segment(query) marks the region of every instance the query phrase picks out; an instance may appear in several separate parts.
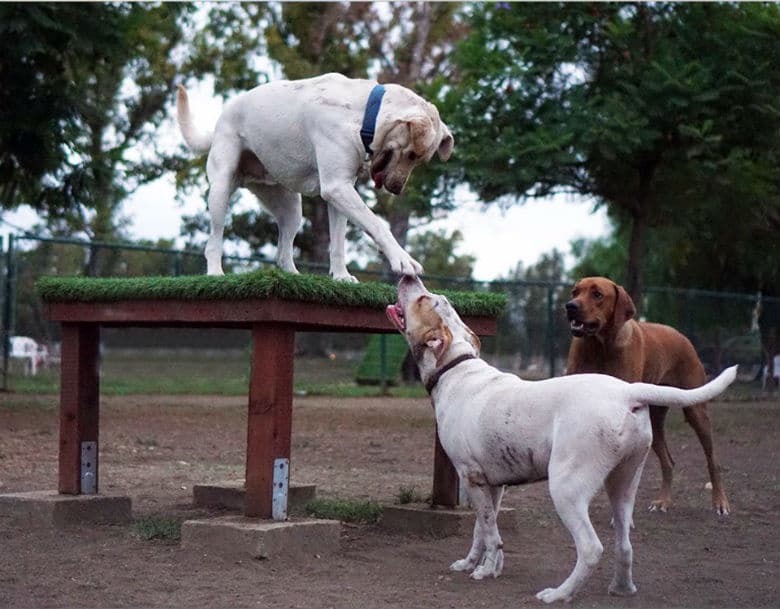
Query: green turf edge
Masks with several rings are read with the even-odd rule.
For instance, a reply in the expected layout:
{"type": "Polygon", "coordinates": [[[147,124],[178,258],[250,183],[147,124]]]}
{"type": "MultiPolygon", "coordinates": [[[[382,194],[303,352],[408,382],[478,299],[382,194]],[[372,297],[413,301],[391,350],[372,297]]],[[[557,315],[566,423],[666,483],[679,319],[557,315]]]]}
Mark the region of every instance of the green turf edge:
{"type": "MultiPolygon", "coordinates": [[[[247,273],[221,276],[139,277],[123,278],[43,277],[36,282],[36,290],[43,302],[112,302],[128,300],[233,300],[275,298],[344,306],[366,307],[382,309],[396,300],[396,290],[394,286],[376,282],[352,283],[337,281],[321,275],[287,273],[272,267],[247,273]]],[[[503,294],[488,292],[468,292],[442,290],[461,315],[471,315],[497,317],[506,308],[506,298],[503,294]]]]}

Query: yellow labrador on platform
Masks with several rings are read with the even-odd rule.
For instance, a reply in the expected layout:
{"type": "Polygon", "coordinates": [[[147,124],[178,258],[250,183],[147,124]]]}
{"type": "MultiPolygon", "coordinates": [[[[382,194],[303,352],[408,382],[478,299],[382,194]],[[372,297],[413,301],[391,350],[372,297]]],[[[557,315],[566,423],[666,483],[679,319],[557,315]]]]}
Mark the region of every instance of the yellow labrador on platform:
{"type": "Polygon", "coordinates": [[[301,195],[320,195],[328,204],[330,239],[330,274],[334,279],[356,281],[347,271],[344,248],[348,219],[364,230],[378,245],[397,274],[417,275],[423,268],[402,249],[388,228],[364,203],[354,186],[359,171],[367,160],[374,185],[396,195],[401,193],[412,170],[436,155],[447,161],[455,144],[452,134],[441,119],[435,106],[403,86],[350,78],[334,73],[308,79],[270,82],[240,94],[227,103],[212,133],[198,129],[191,115],[186,91],[180,85],[177,100],[177,120],[188,147],[198,152],[208,152],[207,175],[210,187],[208,197],[211,228],[206,250],[207,274],[220,276],[224,223],[230,197],[239,186],[249,189],[273,215],[279,228],[277,263],[284,271],[297,272],[293,260],[293,240],[302,220],[301,195]]]}
{"type": "Polygon", "coordinates": [[[589,519],[588,504],[603,485],[612,506],[615,531],[615,567],[609,593],[629,596],[637,591],[632,578],[632,550],[629,534],[636,492],[652,438],[647,404],[683,407],[709,400],[723,392],[736,377],[736,367],[729,368],[713,381],[699,388],[688,390],[641,383],[630,384],[608,375],[586,374],[527,382],[512,374],[503,373],[479,358],[480,342],[473,332],[465,325],[445,297],[429,292],[417,277],[403,277],[398,286],[398,303],[387,307],[387,316],[408,341],[433,404],[441,444],[457,471],[476,514],[473,543],[466,557],[451,564],[453,571],[472,570],[471,578],[499,577],[503,564],[502,541],[495,522],[505,485],[549,480],[549,490],[559,516],[574,539],[578,559],[572,572],[560,586],[541,591],[536,596],[546,603],[571,600],[598,563],[604,549],[589,519]]]}

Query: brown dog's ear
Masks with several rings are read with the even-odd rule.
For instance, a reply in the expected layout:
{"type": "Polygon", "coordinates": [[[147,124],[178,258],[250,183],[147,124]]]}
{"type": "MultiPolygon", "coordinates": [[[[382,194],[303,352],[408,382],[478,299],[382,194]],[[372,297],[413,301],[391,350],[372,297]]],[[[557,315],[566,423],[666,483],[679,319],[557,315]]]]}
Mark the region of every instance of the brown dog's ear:
{"type": "Polygon", "coordinates": [[[626,322],[634,317],[636,313],[636,309],[632,299],[626,290],[622,286],[614,285],[616,292],[616,298],[613,319],[613,325],[616,330],[623,326],[626,322]]]}
{"type": "Polygon", "coordinates": [[[441,358],[449,348],[452,342],[452,335],[448,327],[442,324],[436,328],[430,329],[425,336],[425,343],[433,352],[436,359],[436,365],[440,367],[441,358]]]}

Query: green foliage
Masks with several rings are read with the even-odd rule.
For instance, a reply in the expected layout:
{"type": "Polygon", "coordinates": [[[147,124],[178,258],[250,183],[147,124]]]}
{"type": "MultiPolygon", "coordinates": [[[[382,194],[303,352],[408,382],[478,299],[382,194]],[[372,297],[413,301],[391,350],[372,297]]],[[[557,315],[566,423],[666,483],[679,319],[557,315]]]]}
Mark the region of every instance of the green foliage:
{"type": "MultiPolygon", "coordinates": [[[[52,234],[85,234],[95,240],[109,241],[121,234],[123,221],[118,216],[120,204],[137,187],[162,175],[171,168],[171,159],[160,151],[156,128],[165,116],[166,105],[172,97],[174,78],[181,75],[176,55],[182,41],[182,27],[195,7],[191,4],[111,3],[77,4],[4,6],[2,22],[8,36],[0,36],[4,43],[14,45],[20,35],[25,41],[4,57],[1,88],[14,96],[12,122],[0,124],[0,141],[15,144],[4,151],[0,166],[26,165],[28,180],[19,183],[0,169],[0,188],[7,188],[12,196],[2,204],[30,203],[39,210],[52,234]],[[33,147],[42,160],[39,165],[31,166],[25,153],[33,147]],[[28,72],[24,79],[16,76],[28,72]]],[[[87,260],[88,275],[111,274],[117,255],[109,250],[92,250],[87,260]]]]}
{"type": "Polygon", "coordinates": [[[382,508],[376,501],[367,501],[332,499],[322,499],[313,500],[306,505],[305,510],[308,515],[317,518],[328,519],[361,524],[371,524],[377,522],[381,516],[382,508]]]}
{"type": "Polygon", "coordinates": [[[486,201],[544,196],[557,191],[573,191],[607,204],[627,253],[625,281],[638,290],[647,255],[656,256],[666,268],[677,270],[690,260],[697,259],[698,285],[713,283],[735,271],[743,287],[777,284],[777,230],[780,225],[780,64],[772,59],[780,55],[780,8],[774,4],[741,3],[611,4],[559,3],[493,3],[473,6],[472,31],[456,53],[462,79],[449,93],[450,116],[457,135],[459,172],[454,178],[467,180],[486,201]],[[664,243],[687,243],[668,252],[657,247],[659,233],[671,230],[664,243]],[[732,213],[736,204],[745,210],[736,228],[732,213]]]}
{"type": "MultiPolygon", "coordinates": [[[[459,230],[455,230],[448,234],[444,228],[438,231],[428,231],[416,234],[410,238],[406,248],[423,266],[427,275],[463,278],[471,278],[476,260],[475,256],[471,254],[457,254],[456,252],[462,244],[463,236],[459,230]]],[[[431,289],[438,287],[436,280],[429,280],[426,285],[431,289]]]]}
{"type": "Polygon", "coordinates": [[[422,503],[426,501],[425,497],[413,486],[401,486],[398,491],[397,498],[398,504],[405,505],[413,503],[422,503]]]}
{"type": "MultiPolygon", "coordinates": [[[[335,281],[325,276],[287,273],[273,267],[267,269],[241,274],[217,276],[147,277],[121,278],[43,277],[37,283],[38,294],[45,302],[84,302],[153,299],[223,299],[278,298],[284,300],[299,300],[344,306],[364,306],[383,309],[397,298],[394,286],[378,283],[352,283],[335,281]]],[[[498,315],[505,304],[504,297],[499,294],[487,293],[444,291],[461,315],[498,315]]]]}
{"type": "Polygon", "coordinates": [[[137,535],[142,539],[146,541],[155,540],[177,540],[181,538],[181,522],[174,518],[159,516],[150,516],[138,519],[134,522],[133,527],[137,535]]]}

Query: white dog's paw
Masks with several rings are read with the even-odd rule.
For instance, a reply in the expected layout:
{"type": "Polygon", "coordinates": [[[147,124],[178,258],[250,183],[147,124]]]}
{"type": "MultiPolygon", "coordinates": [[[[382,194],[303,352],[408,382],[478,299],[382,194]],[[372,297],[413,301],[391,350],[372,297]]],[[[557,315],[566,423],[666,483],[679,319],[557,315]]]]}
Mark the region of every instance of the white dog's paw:
{"type": "Polygon", "coordinates": [[[476,560],[472,560],[468,557],[463,559],[457,560],[450,565],[449,568],[450,571],[461,572],[471,570],[476,564],[476,560]]]}
{"type": "Polygon", "coordinates": [[[336,281],[340,281],[350,283],[357,283],[359,282],[357,278],[345,271],[346,272],[340,273],[331,273],[330,275],[332,279],[336,281]]]}
{"type": "Polygon", "coordinates": [[[474,570],[470,575],[471,578],[477,580],[481,580],[489,577],[496,578],[500,576],[503,568],[503,550],[497,550],[494,560],[487,559],[474,570]]]}
{"type": "Polygon", "coordinates": [[[390,263],[391,268],[395,273],[403,275],[414,276],[421,275],[423,272],[423,267],[403,250],[399,250],[398,254],[392,256],[388,255],[388,259],[390,263]]]}
{"type": "Polygon", "coordinates": [[[536,598],[548,604],[557,601],[569,602],[572,600],[572,596],[568,594],[561,592],[559,588],[548,588],[536,594],[536,598]]]}

